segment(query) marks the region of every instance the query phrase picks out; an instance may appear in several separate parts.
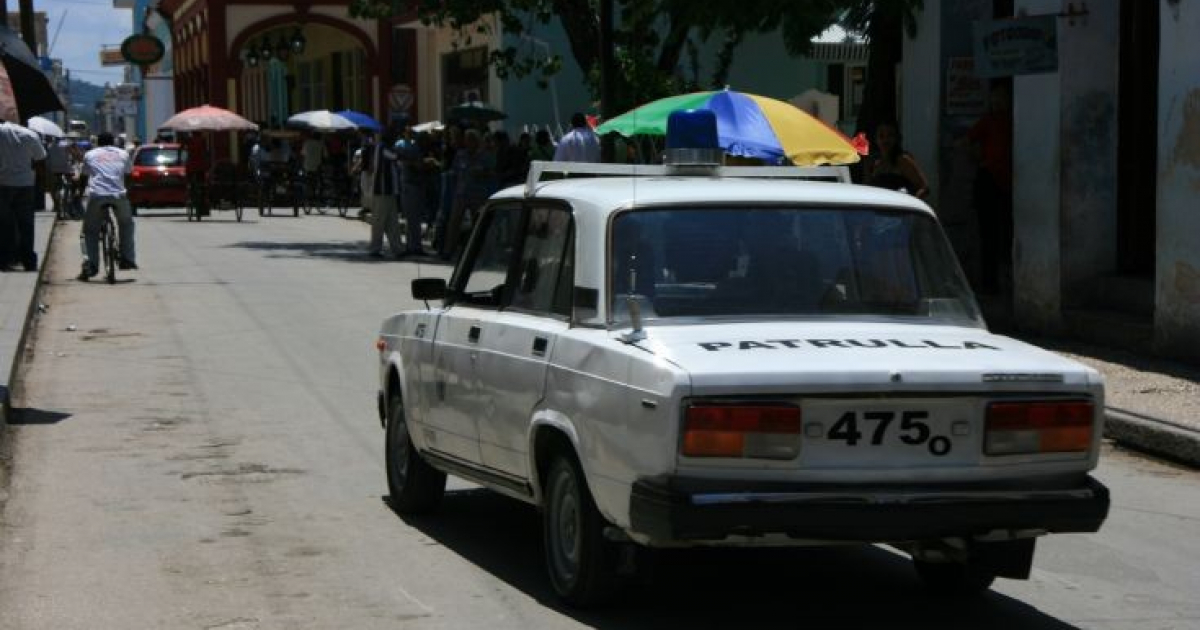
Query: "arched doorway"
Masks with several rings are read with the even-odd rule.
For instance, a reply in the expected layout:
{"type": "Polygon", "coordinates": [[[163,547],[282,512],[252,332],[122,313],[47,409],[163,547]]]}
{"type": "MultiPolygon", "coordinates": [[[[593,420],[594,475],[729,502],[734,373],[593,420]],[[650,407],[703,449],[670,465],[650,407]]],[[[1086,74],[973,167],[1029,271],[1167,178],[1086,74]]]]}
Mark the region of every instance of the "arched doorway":
{"type": "Polygon", "coordinates": [[[231,47],[241,64],[237,79],[240,109],[243,115],[268,127],[280,127],[291,114],[318,109],[352,109],[369,113],[373,111],[372,88],[376,55],[370,41],[354,27],[337,23],[314,22],[310,14],[303,25],[289,17],[272,18],[255,25],[238,36],[231,47]]]}

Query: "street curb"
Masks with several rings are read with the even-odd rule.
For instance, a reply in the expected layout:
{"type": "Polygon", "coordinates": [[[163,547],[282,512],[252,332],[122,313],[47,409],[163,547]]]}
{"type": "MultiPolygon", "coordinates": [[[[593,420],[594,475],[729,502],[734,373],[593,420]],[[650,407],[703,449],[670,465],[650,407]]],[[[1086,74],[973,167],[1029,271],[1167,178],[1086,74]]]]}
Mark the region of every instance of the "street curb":
{"type": "Polygon", "coordinates": [[[1139,450],[1165,457],[1200,469],[1200,432],[1182,426],[1169,421],[1106,406],[1105,436],[1139,450]]]}
{"type": "MultiPolygon", "coordinates": [[[[55,218],[50,221],[50,226],[44,239],[45,246],[39,255],[39,265],[37,276],[24,319],[21,332],[11,360],[8,382],[0,385],[0,427],[8,426],[12,413],[11,400],[22,356],[32,328],[31,324],[37,313],[37,307],[45,280],[54,242],[54,236],[59,220],[55,218]]],[[[4,441],[0,433],[0,444],[4,441]]],[[[52,209],[44,211],[53,213],[52,209]]]]}

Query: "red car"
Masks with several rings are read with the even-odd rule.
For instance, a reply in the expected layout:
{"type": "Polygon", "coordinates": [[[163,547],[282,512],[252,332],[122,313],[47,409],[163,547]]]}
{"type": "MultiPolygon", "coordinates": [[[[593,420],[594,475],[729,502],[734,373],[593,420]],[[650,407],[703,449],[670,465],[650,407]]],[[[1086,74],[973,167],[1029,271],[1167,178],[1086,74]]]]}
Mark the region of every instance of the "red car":
{"type": "Polygon", "coordinates": [[[127,192],[130,203],[134,208],[154,206],[185,206],[187,197],[186,158],[186,151],[180,144],[146,144],[136,149],[132,156],[132,169],[127,186],[127,192]]]}

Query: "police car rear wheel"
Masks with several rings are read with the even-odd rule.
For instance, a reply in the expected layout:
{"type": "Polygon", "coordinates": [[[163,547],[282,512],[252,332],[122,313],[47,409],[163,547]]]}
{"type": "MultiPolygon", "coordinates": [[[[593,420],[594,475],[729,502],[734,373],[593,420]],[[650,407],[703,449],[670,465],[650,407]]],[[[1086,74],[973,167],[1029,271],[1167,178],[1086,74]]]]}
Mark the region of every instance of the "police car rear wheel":
{"type": "Polygon", "coordinates": [[[915,559],[913,561],[915,570],[927,589],[934,594],[942,596],[959,597],[976,595],[989,588],[997,576],[993,572],[975,563],[967,562],[932,562],[915,559]]]}
{"type": "Polygon", "coordinates": [[[386,435],[386,466],[391,505],[399,512],[407,514],[417,514],[430,512],[440,503],[446,485],[446,474],[431,467],[413,447],[407,427],[401,398],[394,394],[389,400],[389,418],[386,435]]]}
{"type": "Polygon", "coordinates": [[[559,595],[570,604],[582,607],[603,603],[614,594],[618,585],[617,566],[619,554],[615,544],[605,539],[603,533],[605,523],[594,503],[581,470],[573,458],[559,456],[551,463],[546,480],[546,501],[543,512],[543,536],[547,568],[552,584],[559,595]]]}

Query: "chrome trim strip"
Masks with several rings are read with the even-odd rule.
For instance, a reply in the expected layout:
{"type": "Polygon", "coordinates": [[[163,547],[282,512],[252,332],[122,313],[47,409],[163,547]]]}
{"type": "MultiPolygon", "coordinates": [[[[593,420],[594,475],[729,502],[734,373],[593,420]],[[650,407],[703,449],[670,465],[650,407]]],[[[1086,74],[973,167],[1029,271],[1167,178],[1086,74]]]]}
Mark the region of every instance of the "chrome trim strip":
{"type": "Polygon", "coordinates": [[[1087,488],[1068,490],[1031,491],[1009,490],[979,491],[956,491],[925,493],[902,492],[892,493],[871,493],[857,494],[841,492],[789,492],[767,493],[713,493],[691,495],[690,503],[701,506],[759,503],[834,503],[875,505],[936,503],[943,502],[973,502],[1070,499],[1087,499],[1094,496],[1094,492],[1087,488]]]}

